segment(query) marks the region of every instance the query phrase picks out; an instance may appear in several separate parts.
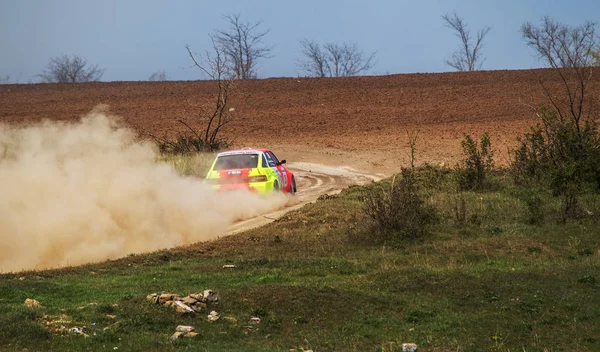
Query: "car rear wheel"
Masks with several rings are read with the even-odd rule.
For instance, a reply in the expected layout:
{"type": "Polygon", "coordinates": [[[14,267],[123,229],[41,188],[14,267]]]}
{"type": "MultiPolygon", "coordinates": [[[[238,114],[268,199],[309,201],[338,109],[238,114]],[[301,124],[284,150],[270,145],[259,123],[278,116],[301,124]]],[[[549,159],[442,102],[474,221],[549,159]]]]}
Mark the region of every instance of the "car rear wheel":
{"type": "Polygon", "coordinates": [[[276,180],[273,185],[273,191],[275,191],[275,192],[279,191],[279,184],[276,180]]]}
{"type": "Polygon", "coordinates": [[[290,187],[289,194],[294,195],[295,195],[296,191],[297,191],[295,178],[293,176],[292,178],[291,185],[290,187]]]}

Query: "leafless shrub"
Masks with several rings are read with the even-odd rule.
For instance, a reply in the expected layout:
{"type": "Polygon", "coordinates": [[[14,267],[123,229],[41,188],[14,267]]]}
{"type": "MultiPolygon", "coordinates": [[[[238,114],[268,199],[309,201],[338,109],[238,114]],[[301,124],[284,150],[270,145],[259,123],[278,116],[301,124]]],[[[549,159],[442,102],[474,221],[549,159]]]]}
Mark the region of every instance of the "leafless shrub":
{"type": "Polygon", "coordinates": [[[471,37],[470,32],[467,28],[467,25],[464,21],[456,12],[451,15],[447,14],[441,16],[447,27],[455,31],[456,36],[460,38],[461,42],[461,46],[452,56],[451,60],[445,60],[445,63],[458,71],[473,71],[481,69],[482,62],[484,61],[481,51],[483,46],[483,42],[491,27],[485,27],[477,32],[474,42],[471,37]]]}
{"type": "Polygon", "coordinates": [[[328,43],[322,46],[317,42],[304,39],[299,42],[303,48],[302,52],[304,59],[299,65],[302,72],[307,76],[320,77],[339,77],[354,76],[368,70],[373,67],[376,53],[372,53],[367,55],[354,43],[328,43]]]}
{"type": "Polygon", "coordinates": [[[105,70],[99,68],[98,65],[89,65],[86,59],[78,55],[64,55],[57,57],[52,57],[49,62],[46,68],[42,73],[38,75],[43,83],[74,83],[96,81],[100,80],[105,70]]]}
{"type": "Polygon", "coordinates": [[[197,67],[217,85],[217,93],[214,106],[206,107],[201,106],[198,110],[196,118],[197,123],[189,123],[183,119],[176,120],[185,127],[185,132],[180,132],[174,140],[164,137],[159,137],[154,134],[148,134],[156,140],[162,152],[180,154],[196,152],[217,150],[226,147],[230,144],[227,140],[220,138],[219,133],[222,127],[234,120],[234,109],[228,106],[231,92],[234,86],[235,70],[228,58],[213,39],[213,52],[206,51],[204,57],[198,59],[187,44],[186,49],[195,67],[197,67]]]}
{"type": "Polygon", "coordinates": [[[259,28],[263,22],[262,20],[254,22],[244,22],[240,20],[241,14],[229,14],[224,16],[230,27],[226,30],[218,30],[212,35],[213,41],[218,46],[218,50],[232,66],[236,79],[249,79],[257,77],[257,63],[259,59],[267,58],[271,57],[271,47],[267,47],[262,45],[263,38],[269,33],[269,30],[260,31],[259,28]]]}

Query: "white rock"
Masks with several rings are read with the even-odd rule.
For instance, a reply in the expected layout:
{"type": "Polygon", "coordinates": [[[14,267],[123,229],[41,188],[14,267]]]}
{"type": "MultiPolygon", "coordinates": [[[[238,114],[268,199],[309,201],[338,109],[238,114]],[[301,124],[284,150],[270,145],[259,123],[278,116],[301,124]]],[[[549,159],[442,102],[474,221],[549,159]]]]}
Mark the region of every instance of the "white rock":
{"type": "Polygon", "coordinates": [[[175,332],[170,338],[172,340],[176,340],[184,337],[184,334],[185,333],[177,331],[179,332],[175,332]]]}
{"type": "Polygon", "coordinates": [[[208,320],[212,322],[217,320],[219,319],[219,315],[218,312],[217,312],[213,310],[213,312],[212,310],[208,316],[208,320]]]}
{"type": "Polygon", "coordinates": [[[39,301],[35,300],[36,299],[31,299],[27,298],[24,303],[27,307],[39,307],[41,306],[39,301]]]}
{"type": "Polygon", "coordinates": [[[176,331],[181,332],[188,333],[186,332],[191,332],[195,330],[195,327],[193,326],[178,325],[176,328],[176,331]]]}
{"type": "Polygon", "coordinates": [[[193,313],[194,311],[194,310],[185,304],[180,301],[174,301],[173,304],[173,306],[175,306],[176,311],[180,313],[193,313]]]}
{"type": "Polygon", "coordinates": [[[414,343],[403,343],[402,346],[402,351],[405,352],[413,352],[417,351],[418,346],[414,343]]]}

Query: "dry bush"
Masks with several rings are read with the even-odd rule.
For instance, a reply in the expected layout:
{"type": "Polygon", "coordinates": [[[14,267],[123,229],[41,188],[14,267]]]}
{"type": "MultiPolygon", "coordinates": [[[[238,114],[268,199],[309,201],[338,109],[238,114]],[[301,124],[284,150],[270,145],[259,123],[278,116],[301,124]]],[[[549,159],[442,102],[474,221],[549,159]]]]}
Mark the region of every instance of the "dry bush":
{"type": "Polygon", "coordinates": [[[414,173],[409,169],[403,168],[399,180],[394,177],[388,189],[383,185],[369,189],[363,194],[364,212],[372,221],[376,232],[375,236],[376,242],[396,243],[404,239],[420,239],[426,234],[426,228],[436,217],[434,209],[426,204],[425,200],[421,197],[414,173]]]}

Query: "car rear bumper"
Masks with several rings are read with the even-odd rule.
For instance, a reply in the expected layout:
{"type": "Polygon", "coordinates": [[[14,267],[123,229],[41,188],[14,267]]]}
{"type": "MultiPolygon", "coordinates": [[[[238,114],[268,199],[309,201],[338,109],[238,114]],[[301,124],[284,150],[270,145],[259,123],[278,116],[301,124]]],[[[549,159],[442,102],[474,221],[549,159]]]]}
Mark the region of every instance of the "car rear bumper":
{"type": "Polygon", "coordinates": [[[212,187],[215,191],[222,192],[242,190],[247,190],[251,192],[255,192],[260,194],[264,194],[273,192],[273,182],[256,182],[254,183],[244,183],[222,184],[213,184],[212,187]]]}

